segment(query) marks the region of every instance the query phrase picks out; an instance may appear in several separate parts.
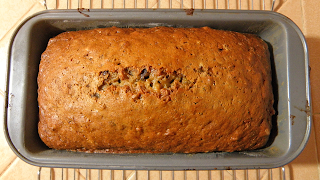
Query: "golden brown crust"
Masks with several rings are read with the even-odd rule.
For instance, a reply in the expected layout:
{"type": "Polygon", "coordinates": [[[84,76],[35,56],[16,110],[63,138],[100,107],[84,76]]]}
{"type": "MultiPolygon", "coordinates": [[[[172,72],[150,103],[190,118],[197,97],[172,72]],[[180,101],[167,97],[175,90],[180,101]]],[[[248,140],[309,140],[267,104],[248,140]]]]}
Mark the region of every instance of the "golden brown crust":
{"type": "Polygon", "coordinates": [[[75,150],[93,152],[111,152],[115,153],[124,152],[145,153],[180,152],[186,153],[220,151],[236,151],[249,150],[263,147],[268,139],[271,127],[271,117],[274,113],[269,52],[266,43],[255,35],[216,30],[207,27],[199,28],[176,28],[160,27],[144,29],[124,28],[109,28],[72,32],[65,32],[50,40],[47,49],[42,55],[38,80],[38,97],[40,113],[39,136],[49,148],[75,150]]]}

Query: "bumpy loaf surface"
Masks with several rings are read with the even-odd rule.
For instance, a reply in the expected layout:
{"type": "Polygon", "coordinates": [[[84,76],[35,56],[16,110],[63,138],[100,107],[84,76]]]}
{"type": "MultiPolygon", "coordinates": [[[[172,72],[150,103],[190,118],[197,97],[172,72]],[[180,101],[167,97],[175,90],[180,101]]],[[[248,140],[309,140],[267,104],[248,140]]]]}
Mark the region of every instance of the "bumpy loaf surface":
{"type": "Polygon", "coordinates": [[[161,27],[140,29],[124,28],[109,28],[72,32],[65,32],[50,40],[46,50],[42,55],[38,79],[38,96],[40,115],[40,120],[38,126],[39,134],[44,143],[50,148],[94,152],[135,153],[147,153],[180,152],[186,153],[220,151],[235,151],[250,150],[263,147],[268,140],[271,128],[271,118],[274,113],[270,63],[268,47],[264,41],[254,35],[211,29],[207,27],[199,28],[175,28],[161,27]]]}

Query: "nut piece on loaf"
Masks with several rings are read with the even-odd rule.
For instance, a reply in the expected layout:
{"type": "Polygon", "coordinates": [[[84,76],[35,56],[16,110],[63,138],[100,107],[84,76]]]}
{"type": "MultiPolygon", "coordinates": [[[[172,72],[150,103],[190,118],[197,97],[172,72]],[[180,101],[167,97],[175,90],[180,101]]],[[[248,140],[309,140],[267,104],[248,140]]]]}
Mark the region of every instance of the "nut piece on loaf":
{"type": "Polygon", "coordinates": [[[107,28],[63,33],[51,39],[48,44],[46,51],[42,54],[38,79],[38,97],[40,113],[40,120],[38,126],[39,134],[44,143],[50,148],[92,152],[133,153],[154,153],[177,152],[188,153],[222,151],[232,152],[262,148],[268,140],[271,129],[271,118],[274,113],[272,92],[270,58],[267,44],[256,35],[211,29],[207,27],[199,28],[172,28],[166,27],[144,28],[113,28],[107,28]]]}

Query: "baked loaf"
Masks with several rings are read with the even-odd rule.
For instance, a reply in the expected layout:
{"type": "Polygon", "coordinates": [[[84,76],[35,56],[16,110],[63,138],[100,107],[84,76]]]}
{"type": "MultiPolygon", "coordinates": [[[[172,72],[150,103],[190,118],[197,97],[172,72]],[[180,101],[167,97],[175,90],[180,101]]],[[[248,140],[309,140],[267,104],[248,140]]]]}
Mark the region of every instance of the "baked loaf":
{"type": "Polygon", "coordinates": [[[268,140],[271,128],[271,118],[274,113],[270,61],[268,47],[265,42],[255,35],[211,29],[207,27],[199,28],[172,28],[166,27],[144,28],[113,28],[107,28],[63,33],[51,39],[44,53],[42,54],[38,79],[38,97],[40,113],[40,120],[38,126],[39,134],[44,143],[50,148],[92,152],[133,153],[188,153],[222,151],[230,152],[235,151],[251,150],[263,147],[268,140]]]}

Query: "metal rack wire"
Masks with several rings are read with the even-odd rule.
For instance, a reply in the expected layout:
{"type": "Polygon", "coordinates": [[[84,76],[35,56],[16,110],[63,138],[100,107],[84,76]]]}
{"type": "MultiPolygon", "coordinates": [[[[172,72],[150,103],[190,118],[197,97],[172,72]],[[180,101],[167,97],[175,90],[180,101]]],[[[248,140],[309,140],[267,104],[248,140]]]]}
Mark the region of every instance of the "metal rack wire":
{"type": "MultiPolygon", "coordinates": [[[[201,171],[197,170],[193,171],[162,171],[118,170],[103,170],[81,169],[51,168],[47,168],[39,167],[37,178],[39,180],[47,179],[48,180],[93,180],[138,180],[142,179],[153,180],[209,180],[217,179],[222,180],[274,180],[285,180],[289,173],[287,172],[285,167],[270,169],[235,170],[211,170],[201,171]]],[[[46,9],[117,9],[130,9],[134,8],[147,9],[163,8],[170,9],[228,9],[251,10],[269,10],[274,11],[279,2],[275,0],[210,0],[134,0],[55,0],[45,0],[41,2],[46,9]]]]}
{"type": "Polygon", "coordinates": [[[276,4],[276,0],[222,0],[168,0],[114,0],[44,0],[42,3],[46,9],[74,9],[78,8],[97,9],[111,9],[120,8],[124,9],[129,8],[153,8],[182,9],[231,9],[262,10],[274,10],[276,4]]]}
{"type": "Polygon", "coordinates": [[[200,170],[192,171],[148,171],[136,170],[103,170],[81,169],[75,169],[53,168],[42,168],[40,167],[38,171],[37,178],[39,180],[45,179],[48,180],[100,180],[138,180],[142,179],[151,180],[203,180],[215,180],[213,179],[223,180],[285,180],[287,176],[286,174],[285,167],[271,169],[239,170],[214,170],[198,171],[200,170]]]}

